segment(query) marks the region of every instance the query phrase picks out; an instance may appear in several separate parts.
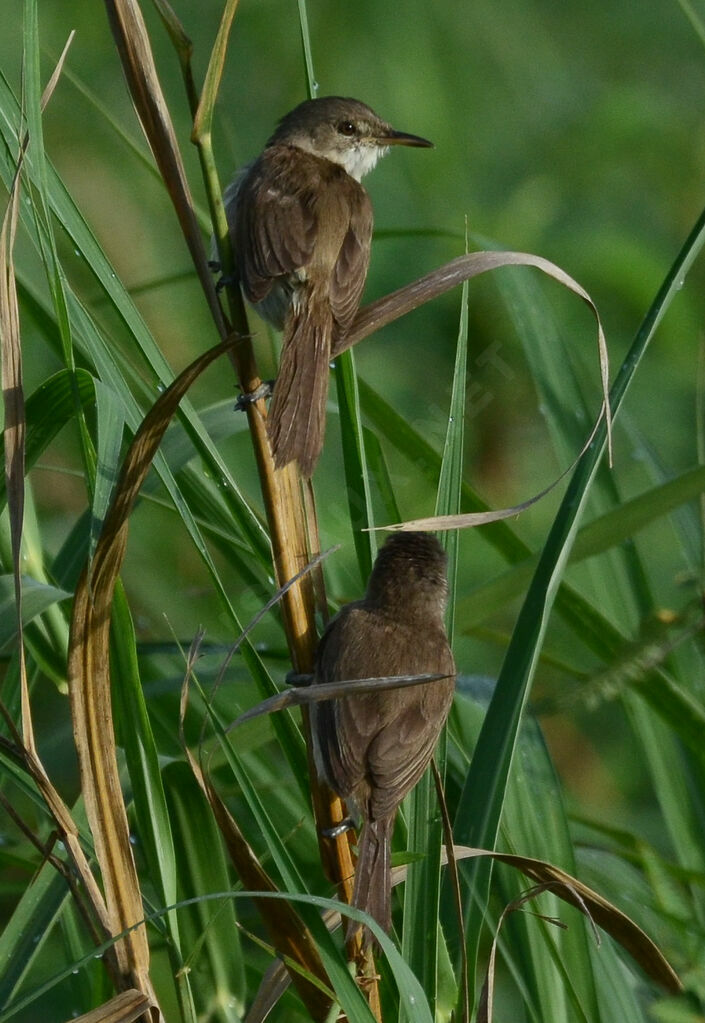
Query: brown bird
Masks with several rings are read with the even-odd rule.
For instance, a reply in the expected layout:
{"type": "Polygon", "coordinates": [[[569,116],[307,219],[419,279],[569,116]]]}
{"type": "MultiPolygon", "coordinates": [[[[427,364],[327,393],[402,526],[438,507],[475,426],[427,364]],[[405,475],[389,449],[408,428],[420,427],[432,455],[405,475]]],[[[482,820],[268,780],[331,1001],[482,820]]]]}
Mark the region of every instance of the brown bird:
{"type": "MultiPolygon", "coordinates": [[[[345,606],[329,625],[319,644],[314,671],[314,683],[414,674],[442,674],[442,680],[310,704],[315,758],[320,775],[352,808],[362,823],[352,905],[366,911],[388,931],[391,925],[391,839],[397,808],[427,767],[453,700],[456,671],[443,620],[447,599],[446,556],[438,541],[428,533],[401,532],[391,535],[379,552],[363,599],[345,606]]],[[[365,943],[371,939],[366,929],[365,943]]]]}
{"type": "Polygon", "coordinates": [[[283,118],[260,156],[241,173],[225,193],[225,206],[232,237],[238,275],[245,295],[261,315],[284,333],[281,360],[268,421],[268,432],[277,468],[296,459],[304,476],[311,476],[323,444],[329,363],[333,346],[346,335],[358,309],[368,269],[373,219],[370,198],[359,182],[391,145],[426,147],[433,145],[423,138],[396,131],[363,103],[349,98],[327,97],[304,102],[283,118]]]}

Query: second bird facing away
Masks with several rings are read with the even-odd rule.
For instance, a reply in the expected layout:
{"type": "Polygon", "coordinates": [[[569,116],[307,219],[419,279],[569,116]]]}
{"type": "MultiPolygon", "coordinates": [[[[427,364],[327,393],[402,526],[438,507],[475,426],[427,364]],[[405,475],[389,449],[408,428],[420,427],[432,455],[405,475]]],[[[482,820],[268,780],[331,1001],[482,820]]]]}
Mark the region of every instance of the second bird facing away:
{"type": "MultiPolygon", "coordinates": [[[[426,770],[453,699],[456,671],[443,620],[447,599],[446,554],[436,539],[428,533],[393,533],[379,552],[363,599],[345,606],[330,623],[319,644],[314,671],[314,684],[385,676],[437,674],[445,677],[413,687],[390,689],[311,704],[311,725],[317,769],[332,789],[348,802],[362,823],[352,905],[368,912],[388,931],[391,924],[391,838],[398,806],[426,770]]],[[[371,935],[365,930],[365,944],[371,935]]]]}
{"type": "Polygon", "coordinates": [[[268,421],[268,432],[277,468],[296,459],[304,476],[311,476],[323,443],[329,366],[332,350],[350,329],[360,302],[368,269],[373,220],[370,198],[359,181],[393,145],[431,147],[426,139],[396,131],[364,104],[351,98],[325,97],[302,103],[283,118],[260,156],[239,175],[225,193],[226,214],[230,228],[238,275],[246,297],[263,317],[283,332],[282,354],[268,421]]]}

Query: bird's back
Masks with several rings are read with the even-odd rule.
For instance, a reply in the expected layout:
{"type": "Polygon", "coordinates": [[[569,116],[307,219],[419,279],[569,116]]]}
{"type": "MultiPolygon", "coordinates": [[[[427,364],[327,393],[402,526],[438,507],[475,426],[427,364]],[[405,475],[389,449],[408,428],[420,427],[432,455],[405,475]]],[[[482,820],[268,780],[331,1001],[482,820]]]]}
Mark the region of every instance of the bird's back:
{"type": "Polygon", "coordinates": [[[342,796],[352,800],[361,810],[364,803],[372,819],[390,815],[418,780],[429,762],[452,701],[455,681],[455,666],[441,620],[420,622],[392,619],[361,601],[347,606],[334,620],[320,643],[314,681],[323,682],[415,674],[443,674],[444,679],[408,687],[391,689],[314,704],[314,731],[318,736],[320,765],[331,786],[342,796]]]}

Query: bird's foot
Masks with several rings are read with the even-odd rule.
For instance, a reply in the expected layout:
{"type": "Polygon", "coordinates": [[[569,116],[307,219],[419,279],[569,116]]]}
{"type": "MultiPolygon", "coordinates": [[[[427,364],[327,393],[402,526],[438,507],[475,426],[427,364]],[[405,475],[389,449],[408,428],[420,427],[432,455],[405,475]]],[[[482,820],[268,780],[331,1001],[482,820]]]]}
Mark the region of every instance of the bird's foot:
{"type": "Polygon", "coordinates": [[[261,399],[265,399],[271,396],[273,389],[274,381],[262,381],[259,386],[253,391],[248,393],[244,393],[239,396],[234,407],[234,411],[246,411],[247,408],[261,399]]]}
{"type": "MultiPolygon", "coordinates": [[[[216,281],[215,288],[217,294],[219,294],[228,286],[237,284],[239,279],[237,275],[233,274],[229,275],[223,275],[216,281]]],[[[219,264],[217,263],[218,269],[217,273],[220,269],[219,264]]]]}
{"type": "Polygon", "coordinates": [[[298,673],[292,670],[293,671],[288,672],[284,680],[287,685],[298,687],[310,686],[313,676],[309,672],[308,674],[298,673]]]}
{"type": "Polygon", "coordinates": [[[351,817],[347,817],[333,827],[321,829],[321,834],[327,838],[336,838],[355,828],[355,820],[351,817]]]}
{"type": "Polygon", "coordinates": [[[216,294],[220,294],[226,286],[232,285],[238,283],[239,278],[235,273],[228,275],[222,275],[222,266],[219,260],[209,260],[207,264],[212,273],[221,275],[215,283],[216,294]]]}

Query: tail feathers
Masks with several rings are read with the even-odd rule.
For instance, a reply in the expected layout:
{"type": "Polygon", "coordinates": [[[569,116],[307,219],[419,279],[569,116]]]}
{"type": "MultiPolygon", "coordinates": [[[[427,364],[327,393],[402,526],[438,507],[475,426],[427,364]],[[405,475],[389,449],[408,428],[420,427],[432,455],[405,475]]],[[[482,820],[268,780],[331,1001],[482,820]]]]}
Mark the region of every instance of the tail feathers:
{"type": "Polygon", "coordinates": [[[311,477],[323,444],[333,320],[329,302],[325,296],[318,300],[315,294],[308,294],[292,309],[287,319],[281,358],[268,420],[268,431],[276,467],[280,468],[296,459],[304,476],[311,477]]]}
{"type": "MultiPolygon", "coordinates": [[[[393,817],[365,822],[360,837],[358,858],[355,873],[355,882],[352,902],[353,906],[366,912],[382,926],[387,933],[391,928],[391,837],[394,821],[393,817]]],[[[369,928],[364,928],[363,945],[368,945],[374,940],[369,928]]],[[[351,920],[348,937],[361,925],[351,920]]]]}

